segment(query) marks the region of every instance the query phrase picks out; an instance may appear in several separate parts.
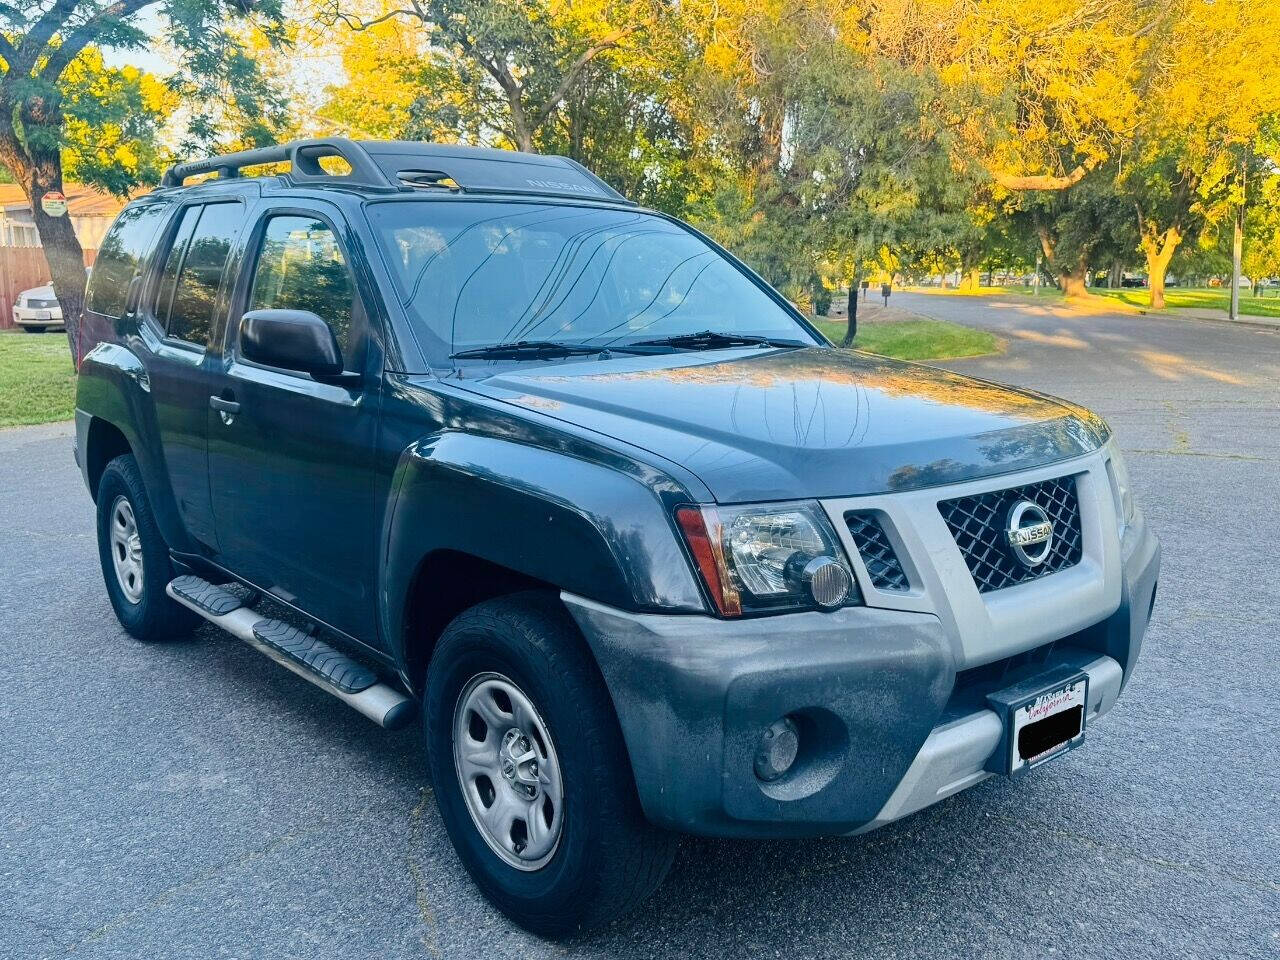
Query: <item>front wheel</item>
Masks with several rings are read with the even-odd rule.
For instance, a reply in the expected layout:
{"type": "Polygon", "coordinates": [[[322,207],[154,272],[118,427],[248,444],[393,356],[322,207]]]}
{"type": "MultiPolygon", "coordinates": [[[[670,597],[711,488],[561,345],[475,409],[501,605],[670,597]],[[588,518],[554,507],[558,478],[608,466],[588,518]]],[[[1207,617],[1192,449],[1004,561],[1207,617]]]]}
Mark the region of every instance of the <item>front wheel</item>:
{"type": "Polygon", "coordinates": [[[460,615],[442,634],[429,667],[424,715],[431,770],[442,818],[461,860],[481,890],[503,913],[535,933],[557,937],[622,916],[639,905],[662,881],[674,856],[675,838],[648,823],[641,811],[627,754],[608,693],[580,634],[554,595],[527,593],[486,602],[460,615]]]}
{"type": "Polygon", "coordinates": [[[135,638],[146,641],[170,639],[189,634],[200,620],[198,616],[168,596],[164,589],[174,576],[168,548],[153,516],[138,467],[133,455],[122,455],[111,461],[104,470],[97,490],[97,530],[102,571],[110,601],[120,623],[135,638]]]}

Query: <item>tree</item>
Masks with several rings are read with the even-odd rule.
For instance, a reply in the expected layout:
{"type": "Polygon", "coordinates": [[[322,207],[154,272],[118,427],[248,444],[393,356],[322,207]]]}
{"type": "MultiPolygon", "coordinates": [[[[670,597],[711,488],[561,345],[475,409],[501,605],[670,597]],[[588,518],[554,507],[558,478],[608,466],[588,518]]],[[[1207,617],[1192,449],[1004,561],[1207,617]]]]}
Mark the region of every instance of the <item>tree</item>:
{"type": "MultiPolygon", "coordinates": [[[[278,1],[223,0],[214,4],[191,0],[36,0],[18,6],[0,5],[0,164],[10,171],[30,202],[76,365],[80,360],[77,337],[84,300],[85,271],[82,248],[67,217],[46,214],[40,201],[45,194],[63,192],[63,149],[77,147],[76,139],[94,104],[103,107],[128,101],[130,81],[123,71],[104,71],[94,48],[140,48],[150,39],[137,25],[137,15],[146,7],[157,7],[167,20],[169,37],[183,60],[170,86],[195,104],[233,103],[254,112],[250,104],[263,91],[255,83],[253,67],[238,38],[223,28],[226,17],[251,13],[273,33],[279,18],[278,1]]],[[[120,156],[129,149],[124,139],[126,124],[121,124],[110,156],[97,157],[94,151],[76,150],[78,169],[85,179],[122,192],[147,173],[147,157],[120,156]]],[[[188,125],[192,142],[210,139],[216,128],[212,107],[197,106],[188,125]]],[[[132,86],[143,97],[141,80],[132,86]]]]}
{"type": "Polygon", "coordinates": [[[1141,250],[1147,262],[1151,307],[1164,307],[1165,275],[1180,244],[1196,238],[1203,226],[1224,221],[1243,203],[1242,185],[1262,170],[1255,147],[1267,123],[1280,109],[1280,89],[1274,79],[1280,72],[1280,46],[1275,41],[1274,13],[1264,5],[1241,3],[1206,4],[1195,0],[1172,0],[1173,14],[1162,19],[1152,31],[1137,90],[1145,109],[1132,137],[1128,162],[1119,177],[1136,210],[1141,250]]]}
{"type": "Polygon", "coordinates": [[[435,56],[451,61],[457,78],[507,139],[519,150],[534,152],[539,135],[593,61],[634,38],[641,26],[628,15],[634,12],[629,4],[600,1],[556,6],[545,0],[412,0],[367,21],[344,9],[341,0],[334,0],[329,17],[361,32],[395,19],[411,23],[425,31],[425,43],[435,56]]]}
{"type": "MultiPolygon", "coordinates": [[[[679,215],[690,215],[690,205],[712,181],[702,170],[690,128],[675,105],[679,97],[679,55],[649,29],[645,49],[621,46],[584,64],[560,102],[534,134],[532,149],[566,155],[578,160],[633,200],[679,215]]],[[[331,89],[318,115],[354,136],[516,146],[506,96],[488,74],[431,43],[429,31],[396,18],[347,33],[340,45],[347,79],[331,89]]]]}

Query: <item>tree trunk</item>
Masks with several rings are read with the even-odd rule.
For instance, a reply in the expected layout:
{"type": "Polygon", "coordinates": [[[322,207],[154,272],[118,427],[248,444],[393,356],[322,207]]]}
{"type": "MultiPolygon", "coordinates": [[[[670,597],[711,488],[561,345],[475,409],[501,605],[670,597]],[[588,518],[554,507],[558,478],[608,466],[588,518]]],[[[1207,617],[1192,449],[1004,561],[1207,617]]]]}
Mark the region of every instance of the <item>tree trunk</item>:
{"type": "Polygon", "coordinates": [[[1148,262],[1149,305],[1152,310],[1163,310],[1165,306],[1165,269],[1163,265],[1158,265],[1149,255],[1148,262]]]}
{"type": "Polygon", "coordinates": [[[1149,290],[1149,307],[1154,310],[1163,310],[1166,304],[1165,297],[1165,282],[1167,270],[1172,257],[1182,238],[1180,230],[1177,226],[1172,226],[1157,237],[1153,236],[1144,237],[1142,247],[1147,261],[1149,290]]]}
{"type": "Polygon", "coordinates": [[[1087,280],[1087,262],[1083,261],[1076,264],[1075,268],[1070,270],[1059,270],[1060,287],[1067,298],[1082,297],[1088,297],[1087,280]]]}
{"type": "Polygon", "coordinates": [[[856,275],[850,280],[847,308],[847,326],[846,333],[841,345],[846,348],[853,345],[857,333],[858,279],[856,275]]]}
{"type": "Polygon", "coordinates": [[[51,192],[63,192],[63,185],[60,154],[56,151],[42,152],[33,155],[31,167],[22,184],[33,209],[34,219],[50,274],[52,285],[61,310],[74,365],[78,369],[81,358],[79,336],[84,304],[84,297],[87,274],[84,264],[83,248],[75,234],[69,215],[51,217],[44,213],[40,201],[44,194],[51,192]]]}
{"type": "Polygon", "coordinates": [[[1108,287],[1111,289],[1117,289],[1122,287],[1123,275],[1123,264],[1117,260],[1112,263],[1108,278],[1108,287]]]}
{"type": "Polygon", "coordinates": [[[966,265],[964,269],[963,276],[960,284],[960,288],[972,291],[978,290],[981,282],[981,272],[979,267],[975,265],[966,265]]]}
{"type": "Polygon", "coordinates": [[[0,97],[0,161],[20,185],[32,209],[34,222],[51,278],[51,283],[62,313],[74,367],[78,369],[80,358],[79,343],[87,275],[82,248],[68,214],[53,218],[43,211],[41,200],[46,193],[64,191],[60,147],[63,119],[60,104],[56,98],[30,95],[15,104],[11,99],[0,97]],[[32,145],[19,138],[16,114],[20,115],[21,126],[32,145]]]}
{"type": "Polygon", "coordinates": [[[512,124],[512,135],[518,150],[530,153],[534,152],[533,141],[533,132],[530,128],[522,100],[522,91],[518,87],[506,91],[512,124]]]}

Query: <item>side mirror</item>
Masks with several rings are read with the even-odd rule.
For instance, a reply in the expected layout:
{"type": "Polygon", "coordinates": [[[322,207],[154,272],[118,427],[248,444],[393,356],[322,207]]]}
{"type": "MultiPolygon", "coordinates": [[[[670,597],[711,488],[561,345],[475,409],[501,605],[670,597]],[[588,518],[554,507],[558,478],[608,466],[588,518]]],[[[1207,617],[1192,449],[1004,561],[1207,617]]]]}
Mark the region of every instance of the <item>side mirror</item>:
{"type": "Polygon", "coordinates": [[[308,311],[285,309],[263,309],[244,313],[239,326],[240,353],[247,359],[266,365],[310,374],[318,378],[339,376],[343,371],[341,352],[331,329],[320,317],[308,311]]]}

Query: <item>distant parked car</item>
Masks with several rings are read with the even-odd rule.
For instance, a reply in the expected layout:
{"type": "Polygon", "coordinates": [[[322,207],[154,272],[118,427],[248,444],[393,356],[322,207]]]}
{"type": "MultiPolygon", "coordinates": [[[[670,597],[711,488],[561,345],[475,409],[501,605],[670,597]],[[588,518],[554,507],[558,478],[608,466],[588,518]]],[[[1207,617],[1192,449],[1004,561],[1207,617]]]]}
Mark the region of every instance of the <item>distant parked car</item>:
{"type": "Polygon", "coordinates": [[[1121,286],[1125,288],[1140,288],[1147,286],[1147,281],[1145,277],[1132,276],[1128,275],[1124,275],[1121,279],[1121,286]]]}
{"type": "Polygon", "coordinates": [[[63,328],[62,312],[51,285],[44,285],[22,291],[18,296],[12,310],[14,324],[23,328],[26,332],[35,333],[54,328],[63,328]]]}

